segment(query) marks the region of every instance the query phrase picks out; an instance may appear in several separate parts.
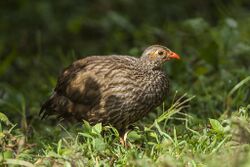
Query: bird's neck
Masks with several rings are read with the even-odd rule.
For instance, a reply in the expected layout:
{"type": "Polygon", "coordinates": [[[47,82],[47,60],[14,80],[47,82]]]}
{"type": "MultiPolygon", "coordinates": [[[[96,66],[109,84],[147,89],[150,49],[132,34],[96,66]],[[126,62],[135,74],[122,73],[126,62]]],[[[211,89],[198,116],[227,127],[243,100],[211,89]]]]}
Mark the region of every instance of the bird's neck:
{"type": "Polygon", "coordinates": [[[138,66],[141,66],[139,67],[145,70],[151,70],[149,71],[154,70],[160,71],[158,70],[162,71],[163,67],[162,69],[162,64],[159,62],[150,60],[143,58],[139,58],[137,64],[138,62],[138,66]]]}
{"type": "Polygon", "coordinates": [[[138,69],[137,73],[141,81],[140,83],[142,83],[140,87],[146,94],[150,95],[151,96],[141,97],[141,98],[148,102],[153,100],[153,102],[154,106],[160,105],[157,103],[162,102],[168,91],[168,86],[169,86],[168,82],[168,78],[164,71],[163,70],[162,66],[157,66],[154,64],[151,63],[153,62],[139,60],[138,63],[138,69]]]}

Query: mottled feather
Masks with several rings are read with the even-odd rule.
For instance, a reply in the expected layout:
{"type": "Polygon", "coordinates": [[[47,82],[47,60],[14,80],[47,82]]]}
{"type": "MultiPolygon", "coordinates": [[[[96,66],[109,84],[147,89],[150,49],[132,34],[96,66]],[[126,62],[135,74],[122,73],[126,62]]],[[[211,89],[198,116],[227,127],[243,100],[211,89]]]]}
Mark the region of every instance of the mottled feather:
{"type": "Polygon", "coordinates": [[[78,60],[65,69],[59,77],[57,84],[52,95],[42,106],[40,113],[44,118],[50,115],[57,115],[66,119],[70,118],[74,118],[79,121],[86,120],[93,124],[101,122],[105,125],[110,124],[117,128],[120,131],[124,131],[128,125],[140,119],[156,107],[162,103],[168,92],[169,85],[167,76],[163,71],[161,67],[166,57],[159,57],[160,54],[155,55],[156,51],[164,49],[167,55],[167,48],[157,45],[147,49],[146,49],[141,58],[137,58],[129,56],[120,56],[116,55],[106,56],[92,56],[78,60]]]}

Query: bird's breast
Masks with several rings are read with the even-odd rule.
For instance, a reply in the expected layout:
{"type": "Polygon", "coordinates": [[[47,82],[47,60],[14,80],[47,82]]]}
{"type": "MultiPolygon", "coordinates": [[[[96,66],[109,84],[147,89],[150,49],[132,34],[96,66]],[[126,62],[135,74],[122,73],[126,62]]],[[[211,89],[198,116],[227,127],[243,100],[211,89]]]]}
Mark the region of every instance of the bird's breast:
{"type": "Polygon", "coordinates": [[[156,72],[152,74],[146,77],[149,77],[144,79],[147,79],[147,81],[143,88],[144,90],[142,91],[146,93],[145,94],[143,98],[142,98],[145,103],[149,102],[153,104],[154,108],[155,107],[161,103],[165,99],[163,98],[167,95],[168,91],[169,84],[167,76],[164,73],[160,72],[156,72]]]}

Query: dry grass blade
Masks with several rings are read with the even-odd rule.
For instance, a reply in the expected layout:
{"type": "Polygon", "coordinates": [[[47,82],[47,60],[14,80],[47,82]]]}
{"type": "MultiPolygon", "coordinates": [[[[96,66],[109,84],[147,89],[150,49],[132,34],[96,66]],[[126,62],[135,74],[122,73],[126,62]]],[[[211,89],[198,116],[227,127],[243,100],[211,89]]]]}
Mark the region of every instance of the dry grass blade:
{"type": "Polygon", "coordinates": [[[184,94],[173,103],[167,111],[163,112],[164,113],[160,115],[155,121],[158,123],[162,122],[163,121],[168,120],[170,117],[179,112],[183,109],[188,107],[188,102],[192,100],[195,96],[189,97],[188,98],[186,93],[184,94]]]}
{"type": "Polygon", "coordinates": [[[3,163],[3,164],[8,165],[15,165],[29,167],[36,167],[34,165],[29,162],[23,160],[13,159],[6,159],[3,163]]]}

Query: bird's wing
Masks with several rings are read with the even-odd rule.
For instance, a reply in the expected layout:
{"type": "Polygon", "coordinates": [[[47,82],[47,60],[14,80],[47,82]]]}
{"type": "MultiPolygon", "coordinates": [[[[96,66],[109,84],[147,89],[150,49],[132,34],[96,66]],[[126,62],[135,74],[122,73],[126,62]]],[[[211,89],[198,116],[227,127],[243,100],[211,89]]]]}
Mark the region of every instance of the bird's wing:
{"type": "Polygon", "coordinates": [[[130,63],[136,59],[131,57],[125,56],[93,56],[82,59],[76,61],[62,72],[58,79],[57,86],[56,84],[55,92],[68,98],[73,102],[80,103],[86,103],[90,102],[94,103],[100,96],[101,87],[107,84],[107,82],[111,82],[106,77],[115,69],[119,69],[123,66],[130,63]]]}
{"type": "MultiPolygon", "coordinates": [[[[91,108],[99,106],[101,101],[103,91],[112,81],[114,72],[117,73],[115,70],[123,68],[123,66],[127,66],[130,63],[136,60],[134,58],[119,56],[93,56],[82,59],[76,61],[64,70],[59,77],[55,88],[54,93],[49,100],[44,103],[39,114],[43,113],[43,117],[57,113],[63,117],[67,117],[68,114],[78,115],[77,114],[83,115],[86,114],[90,114],[91,108]]],[[[80,119],[83,116],[79,116],[80,119]]]]}
{"type": "Polygon", "coordinates": [[[97,100],[97,99],[100,95],[100,86],[98,82],[98,78],[96,77],[97,67],[106,64],[101,60],[104,59],[100,56],[92,56],[94,57],[89,57],[75,61],[74,63],[65,69],[59,77],[57,83],[55,90],[56,93],[64,96],[68,98],[73,102],[81,104],[88,104],[89,102],[93,102],[97,100]]]}

